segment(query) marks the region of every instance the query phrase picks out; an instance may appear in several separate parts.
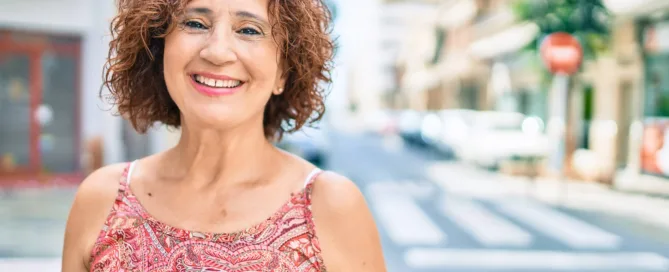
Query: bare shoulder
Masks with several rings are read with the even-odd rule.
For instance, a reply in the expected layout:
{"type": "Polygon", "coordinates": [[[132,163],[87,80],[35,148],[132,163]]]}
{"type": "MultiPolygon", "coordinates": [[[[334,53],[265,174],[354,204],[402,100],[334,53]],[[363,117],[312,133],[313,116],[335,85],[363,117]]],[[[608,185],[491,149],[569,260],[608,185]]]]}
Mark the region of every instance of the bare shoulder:
{"type": "Polygon", "coordinates": [[[97,213],[102,211],[101,209],[106,207],[110,208],[118,194],[119,184],[125,170],[126,164],[114,164],[100,168],[89,175],[80,185],[76,194],[75,199],[71,213],[75,213],[84,212],[86,217],[96,217],[97,213]],[[77,209],[79,206],[87,207],[84,209],[77,209]]]}
{"type": "Polygon", "coordinates": [[[120,181],[127,165],[128,164],[122,163],[105,166],[99,169],[90,174],[81,184],[78,190],[76,197],[80,199],[90,199],[94,200],[100,198],[108,198],[110,197],[115,198],[118,191],[120,181]]]}
{"type": "Polygon", "coordinates": [[[126,164],[114,164],[99,169],[90,174],[80,185],[76,194],[68,219],[65,234],[65,240],[63,252],[63,262],[64,268],[69,267],[74,269],[66,271],[75,271],[74,265],[86,263],[96,239],[103,226],[105,221],[118,194],[119,183],[125,169],[126,164]]]}
{"type": "Polygon", "coordinates": [[[314,183],[312,200],[315,204],[319,204],[324,208],[331,211],[337,211],[354,210],[362,206],[366,206],[363,194],[362,193],[355,183],[348,178],[335,172],[325,171],[319,175],[314,183]]]}
{"type": "Polygon", "coordinates": [[[317,234],[321,247],[324,261],[330,270],[337,271],[386,271],[378,231],[371,212],[362,193],[355,183],[348,178],[336,173],[327,171],[319,175],[313,185],[312,200],[312,208],[317,234]]]}

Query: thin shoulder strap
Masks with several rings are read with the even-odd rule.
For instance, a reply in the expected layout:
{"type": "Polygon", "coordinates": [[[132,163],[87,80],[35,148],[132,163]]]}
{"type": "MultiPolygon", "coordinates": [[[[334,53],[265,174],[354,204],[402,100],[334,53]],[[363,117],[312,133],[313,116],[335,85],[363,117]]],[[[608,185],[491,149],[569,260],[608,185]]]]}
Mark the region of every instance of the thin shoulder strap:
{"type": "Polygon", "coordinates": [[[138,161],[139,160],[134,160],[136,161],[131,162],[128,169],[125,179],[125,182],[126,186],[129,186],[131,181],[132,174],[138,161]]]}
{"type": "Polygon", "coordinates": [[[313,183],[318,175],[322,172],[324,172],[320,169],[318,168],[314,168],[316,169],[312,170],[305,180],[304,183],[304,188],[306,188],[313,183]]]}

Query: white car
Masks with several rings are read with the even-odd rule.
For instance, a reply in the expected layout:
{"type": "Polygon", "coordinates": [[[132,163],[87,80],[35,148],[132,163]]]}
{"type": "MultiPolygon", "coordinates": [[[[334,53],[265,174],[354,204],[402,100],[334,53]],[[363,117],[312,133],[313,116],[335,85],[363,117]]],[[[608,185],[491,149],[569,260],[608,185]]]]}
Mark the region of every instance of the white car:
{"type": "Polygon", "coordinates": [[[528,117],[520,113],[500,112],[477,112],[472,126],[469,130],[465,141],[458,155],[462,160],[482,167],[491,168],[498,168],[501,162],[517,157],[544,157],[548,155],[550,150],[550,143],[548,138],[543,131],[543,121],[536,117],[528,117]]]}
{"type": "Polygon", "coordinates": [[[476,111],[463,109],[453,109],[451,110],[443,110],[437,113],[440,123],[439,127],[440,129],[439,133],[434,135],[435,138],[432,142],[436,149],[443,153],[449,154],[455,157],[457,157],[459,153],[466,141],[472,124],[472,118],[476,111]]]}
{"type": "Polygon", "coordinates": [[[405,110],[400,113],[398,119],[398,130],[399,134],[405,141],[409,143],[423,145],[424,143],[422,136],[423,122],[424,119],[427,114],[423,112],[411,110],[405,110]]]}

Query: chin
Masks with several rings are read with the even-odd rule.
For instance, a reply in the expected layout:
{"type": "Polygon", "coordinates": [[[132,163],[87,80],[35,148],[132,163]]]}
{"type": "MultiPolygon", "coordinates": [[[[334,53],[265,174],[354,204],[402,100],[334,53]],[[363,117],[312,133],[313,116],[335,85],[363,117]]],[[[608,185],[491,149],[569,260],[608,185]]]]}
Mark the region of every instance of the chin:
{"type": "Polygon", "coordinates": [[[193,125],[209,128],[223,129],[235,126],[242,122],[242,118],[239,116],[239,112],[234,110],[231,108],[224,108],[219,105],[212,107],[202,107],[190,110],[189,112],[183,112],[184,118],[193,125]]]}

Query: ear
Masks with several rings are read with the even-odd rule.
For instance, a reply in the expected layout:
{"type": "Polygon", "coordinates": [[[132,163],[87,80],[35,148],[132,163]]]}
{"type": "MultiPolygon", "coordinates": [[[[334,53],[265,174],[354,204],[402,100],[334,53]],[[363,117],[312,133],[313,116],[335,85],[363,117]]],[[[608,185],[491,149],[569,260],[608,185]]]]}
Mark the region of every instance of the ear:
{"type": "Polygon", "coordinates": [[[276,85],[272,91],[274,95],[280,95],[285,89],[285,88],[287,73],[283,72],[288,70],[283,66],[285,65],[279,65],[279,69],[277,69],[276,81],[276,85]]]}
{"type": "Polygon", "coordinates": [[[284,89],[283,87],[279,87],[273,90],[273,92],[274,95],[281,95],[279,94],[283,93],[284,89]]]}

